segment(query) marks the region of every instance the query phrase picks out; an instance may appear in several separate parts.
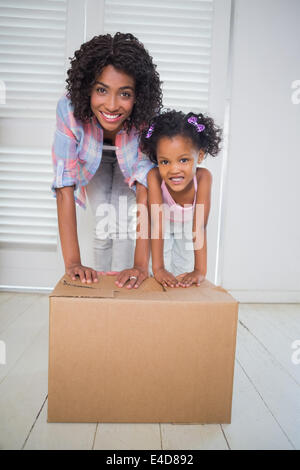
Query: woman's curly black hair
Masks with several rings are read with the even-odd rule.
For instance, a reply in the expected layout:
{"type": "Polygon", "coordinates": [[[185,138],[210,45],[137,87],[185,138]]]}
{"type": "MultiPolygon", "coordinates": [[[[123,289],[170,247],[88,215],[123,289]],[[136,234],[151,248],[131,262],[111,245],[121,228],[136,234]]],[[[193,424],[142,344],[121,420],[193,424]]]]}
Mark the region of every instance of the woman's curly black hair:
{"type": "Polygon", "coordinates": [[[150,55],[136,37],[129,33],[122,33],[118,32],[113,37],[109,34],[96,36],[89,41],[81,45],[80,49],[76,51],[71,61],[71,66],[68,72],[67,85],[68,95],[74,107],[74,116],[83,121],[89,120],[93,114],[90,105],[90,95],[93,85],[105,66],[112,65],[117,69],[135,78],[135,92],[136,100],[129,120],[124,123],[128,133],[133,126],[139,131],[143,126],[148,125],[149,120],[160,111],[162,104],[162,97],[161,84],[158,73],[150,55]]]}
{"type": "Polygon", "coordinates": [[[205,153],[215,157],[220,150],[220,145],[222,132],[221,128],[216,126],[212,118],[199,114],[195,114],[191,112],[185,115],[182,111],[168,110],[153,118],[150,123],[150,127],[143,130],[141,135],[140,148],[149,157],[152,162],[157,164],[157,158],[156,154],[157,144],[160,138],[165,137],[171,138],[180,135],[190,138],[193,144],[197,150],[202,149],[205,153]],[[197,126],[204,125],[204,129],[199,132],[197,126]],[[187,121],[192,117],[192,123],[187,121]]]}

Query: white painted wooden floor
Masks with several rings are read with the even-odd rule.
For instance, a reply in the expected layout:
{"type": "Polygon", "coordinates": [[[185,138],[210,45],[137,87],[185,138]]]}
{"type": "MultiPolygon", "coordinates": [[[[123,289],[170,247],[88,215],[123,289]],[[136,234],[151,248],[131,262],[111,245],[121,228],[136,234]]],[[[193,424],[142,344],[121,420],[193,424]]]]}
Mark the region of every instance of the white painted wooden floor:
{"type": "Polygon", "coordinates": [[[218,449],[300,449],[300,366],[293,363],[291,359],[294,351],[291,345],[296,339],[300,340],[300,304],[240,304],[234,383],[232,421],[231,425],[182,425],[160,424],[65,424],[47,423],[48,310],[48,296],[40,294],[20,294],[1,292],[0,297],[0,340],[6,343],[6,365],[0,365],[0,449],[110,449],[114,450],[131,449],[175,450],[218,449]]]}

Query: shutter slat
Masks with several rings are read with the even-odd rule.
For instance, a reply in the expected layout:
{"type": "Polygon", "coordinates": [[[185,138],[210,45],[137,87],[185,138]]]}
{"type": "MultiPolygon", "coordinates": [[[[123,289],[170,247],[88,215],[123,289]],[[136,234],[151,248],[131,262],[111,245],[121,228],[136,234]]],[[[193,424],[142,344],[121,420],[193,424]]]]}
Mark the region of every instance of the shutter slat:
{"type": "Polygon", "coordinates": [[[14,86],[18,86],[18,89],[20,89],[20,84],[24,84],[27,87],[31,85],[36,89],[36,85],[38,85],[42,88],[40,89],[47,88],[47,86],[52,86],[61,87],[61,82],[62,81],[51,78],[47,80],[46,76],[42,83],[38,79],[39,77],[35,75],[29,74],[28,73],[26,77],[22,77],[22,80],[15,76],[10,78],[11,77],[7,74],[7,78],[11,79],[7,86],[7,89],[14,86]]]}
{"type": "Polygon", "coordinates": [[[35,64],[33,63],[31,64],[20,61],[19,63],[15,62],[8,62],[0,61],[0,73],[4,72],[6,74],[10,74],[19,73],[18,70],[22,69],[22,74],[33,74],[39,77],[42,82],[44,76],[57,77],[58,79],[61,75],[61,67],[57,65],[35,64]]]}
{"type": "Polygon", "coordinates": [[[55,228],[49,227],[45,227],[48,229],[43,231],[42,227],[31,227],[26,228],[25,226],[21,227],[13,225],[4,225],[0,224],[1,235],[2,233],[5,237],[5,234],[9,234],[10,236],[19,235],[30,235],[43,237],[47,237],[47,238],[52,235],[55,239],[56,237],[55,228]]]}
{"type": "MultiPolygon", "coordinates": [[[[170,21],[181,19],[192,21],[196,19],[202,21],[211,19],[212,11],[211,9],[202,9],[196,10],[195,7],[191,10],[185,8],[181,9],[176,6],[175,8],[166,8],[162,2],[159,8],[159,18],[157,18],[157,14],[154,14],[155,10],[149,6],[143,6],[143,16],[138,9],[131,9],[130,18],[134,21],[145,22],[145,17],[149,18],[149,22],[162,21],[166,19],[170,19],[170,21]]],[[[108,12],[106,12],[106,16],[107,22],[111,23],[113,21],[121,19],[128,14],[127,2],[125,2],[117,6],[111,5],[108,12]]]]}
{"type": "MultiPolygon", "coordinates": [[[[22,109],[26,110],[28,107],[28,103],[30,100],[29,98],[25,96],[21,99],[20,99],[16,97],[12,94],[8,92],[7,95],[7,104],[5,105],[5,109],[15,109],[17,106],[19,110],[22,109]]],[[[51,99],[50,98],[44,101],[44,102],[39,98],[32,97],[31,100],[32,105],[31,106],[31,110],[51,110],[49,111],[55,110],[55,105],[51,99]]]]}
{"type": "Polygon", "coordinates": [[[60,35],[64,36],[64,20],[56,21],[49,19],[31,18],[26,18],[10,17],[7,15],[0,15],[0,27],[9,28],[17,28],[22,31],[25,30],[36,32],[41,31],[41,36],[43,36],[46,30],[48,35],[50,31],[57,31],[60,35]]]}
{"type": "Polygon", "coordinates": [[[23,245],[45,246],[45,248],[51,246],[55,247],[57,244],[57,237],[53,237],[47,236],[41,237],[40,235],[14,234],[2,234],[0,231],[0,244],[15,244],[20,246],[23,245]]]}
{"type": "MultiPolygon", "coordinates": [[[[32,118],[34,119],[39,117],[42,118],[50,118],[48,117],[55,118],[55,107],[51,108],[42,107],[31,107],[29,112],[25,103],[23,106],[19,106],[18,111],[18,118],[32,118]]],[[[8,118],[6,117],[15,118],[15,111],[16,107],[12,106],[6,105],[4,110],[0,105],[0,117],[3,118],[8,118]]]]}
{"type": "Polygon", "coordinates": [[[19,53],[13,54],[10,52],[6,51],[1,53],[0,64],[18,64],[19,66],[25,64],[42,66],[46,65],[47,66],[58,66],[60,67],[64,65],[64,60],[63,56],[59,57],[45,57],[44,54],[35,55],[29,54],[21,54],[19,53]]]}
{"type": "Polygon", "coordinates": [[[19,150],[12,151],[12,149],[6,150],[0,148],[0,164],[4,165],[19,164],[34,165],[37,167],[41,165],[47,165],[49,171],[52,167],[51,162],[51,157],[49,152],[43,154],[39,152],[33,153],[20,152],[19,150]]]}
{"type": "Polygon", "coordinates": [[[16,18],[22,20],[27,19],[38,21],[44,20],[48,21],[51,20],[55,20],[57,23],[65,21],[65,11],[51,10],[34,9],[34,10],[27,8],[21,8],[17,7],[11,8],[4,6],[1,3],[0,8],[0,13],[1,17],[6,18],[16,18]]]}
{"type": "Polygon", "coordinates": [[[40,191],[48,191],[49,194],[49,186],[44,184],[43,182],[37,181],[12,180],[8,181],[4,179],[1,179],[1,174],[0,177],[0,189],[7,191],[12,190],[31,191],[36,194],[40,191]]]}
{"type": "Polygon", "coordinates": [[[26,45],[22,44],[22,50],[20,51],[20,44],[7,44],[9,43],[4,44],[0,41],[0,54],[10,54],[10,57],[19,56],[20,54],[25,55],[29,55],[33,57],[33,58],[38,57],[45,58],[45,54],[50,58],[54,57],[55,58],[64,59],[64,55],[63,51],[52,46],[43,45],[43,46],[35,44],[36,45],[26,45]]]}
{"type": "Polygon", "coordinates": [[[140,10],[141,16],[147,7],[150,10],[156,9],[158,13],[164,10],[172,12],[175,8],[179,11],[185,12],[188,11],[194,12],[203,11],[212,11],[213,7],[213,0],[185,0],[184,2],[176,0],[165,0],[162,2],[159,0],[150,0],[146,2],[145,0],[128,0],[124,1],[116,0],[106,0],[106,4],[107,6],[120,8],[126,6],[126,10],[128,14],[129,11],[135,11],[140,10]]]}
{"type": "Polygon", "coordinates": [[[56,97],[57,93],[57,88],[53,87],[50,90],[49,87],[48,87],[43,90],[44,89],[35,89],[34,91],[33,87],[27,86],[23,88],[23,91],[20,91],[19,88],[13,87],[15,88],[9,88],[7,91],[7,96],[9,96],[11,100],[12,99],[25,100],[23,101],[34,100],[43,100],[43,96],[44,98],[46,90],[50,98],[46,99],[52,104],[53,104],[53,99],[51,95],[56,97]],[[29,98],[26,94],[24,97],[24,93],[31,93],[33,97],[29,98]]]}
{"type": "Polygon", "coordinates": [[[66,2],[63,0],[54,1],[56,0],[43,0],[43,2],[40,0],[29,0],[25,1],[15,0],[1,0],[1,7],[7,7],[13,9],[18,9],[22,8],[28,10],[34,10],[34,11],[38,10],[49,11],[49,12],[53,11],[60,12],[58,11],[66,12],[66,2]]]}
{"type": "Polygon", "coordinates": [[[171,73],[176,72],[176,75],[178,72],[183,73],[189,72],[189,74],[193,76],[198,77],[206,76],[210,74],[210,70],[209,66],[205,65],[197,64],[175,64],[170,62],[168,63],[158,63],[161,73],[171,73]]]}
{"type": "MultiPolygon", "coordinates": [[[[2,30],[0,30],[0,44],[7,45],[5,44],[19,46],[21,50],[23,46],[28,46],[37,47],[37,42],[36,38],[31,37],[27,37],[17,32],[13,33],[10,30],[8,33],[4,34],[2,30]]],[[[52,37],[51,38],[45,37],[38,37],[38,46],[41,48],[45,47],[49,48],[50,47],[59,51],[63,50],[62,49],[62,42],[60,38],[56,38],[52,37]]]]}
{"type": "Polygon", "coordinates": [[[190,77],[186,79],[184,79],[180,81],[173,75],[171,75],[167,77],[169,83],[172,84],[174,90],[178,88],[175,88],[177,83],[180,87],[185,87],[186,90],[189,90],[189,88],[192,84],[193,85],[196,87],[199,85],[205,85],[209,84],[208,76],[206,79],[201,78],[203,79],[199,80],[191,80],[190,77]]]}
{"type": "Polygon", "coordinates": [[[3,200],[8,197],[11,201],[21,199],[31,201],[29,200],[37,201],[35,200],[44,201],[51,201],[55,206],[55,201],[52,195],[49,190],[44,192],[42,191],[36,190],[36,191],[28,189],[28,188],[22,191],[20,190],[15,190],[10,188],[3,190],[5,189],[0,188],[0,199],[3,200]]]}
{"type": "Polygon", "coordinates": [[[25,156],[37,156],[42,155],[45,157],[49,156],[49,151],[42,148],[26,148],[12,147],[7,147],[1,146],[0,149],[0,154],[19,155],[20,157],[25,156]]]}
{"type": "Polygon", "coordinates": [[[26,217],[26,221],[28,217],[42,217],[44,221],[45,220],[56,220],[56,210],[47,210],[46,212],[42,210],[43,209],[37,207],[28,209],[21,207],[22,208],[16,207],[13,208],[9,207],[0,207],[0,216],[2,217],[3,215],[7,216],[8,215],[16,217],[26,217]]]}
{"type": "MultiPolygon", "coordinates": [[[[144,17],[143,21],[138,15],[135,19],[131,17],[131,21],[128,23],[125,18],[120,15],[119,16],[112,14],[110,19],[108,18],[112,27],[116,25],[121,25],[126,26],[127,31],[131,30],[132,27],[151,31],[158,28],[164,28],[164,32],[173,33],[174,35],[174,29],[176,29],[176,34],[180,33],[180,34],[186,35],[186,28],[182,21],[183,18],[172,18],[169,16],[164,18],[158,17],[160,18],[153,17],[153,19],[148,18],[148,20],[144,17]]],[[[201,33],[205,35],[207,31],[211,32],[211,25],[204,19],[193,18],[189,18],[188,21],[190,26],[189,31],[189,35],[196,35],[196,37],[201,36],[201,33]]]]}
{"type": "MultiPolygon", "coordinates": [[[[194,101],[195,100],[191,99],[187,91],[185,94],[181,93],[180,95],[171,93],[168,91],[166,91],[164,95],[165,97],[168,101],[172,101],[172,100],[180,102],[180,101],[185,102],[190,99],[192,101],[194,101]]],[[[198,95],[199,100],[205,101],[207,96],[208,95],[204,92],[200,92],[196,95],[198,95]]]]}
{"type": "Polygon", "coordinates": [[[16,198],[17,199],[9,198],[3,198],[1,201],[1,208],[4,209],[10,208],[14,209],[18,209],[22,210],[27,209],[41,209],[47,211],[49,210],[56,214],[56,206],[53,200],[47,201],[40,200],[36,201],[34,199],[30,200],[24,198],[20,199],[16,198]]]}
{"type": "MultiPolygon", "coordinates": [[[[192,67],[196,67],[200,69],[200,71],[205,71],[203,70],[209,69],[210,63],[209,57],[204,57],[202,58],[198,57],[196,62],[194,57],[189,57],[191,58],[185,57],[184,59],[184,56],[180,62],[181,63],[175,64],[183,69],[184,69],[188,66],[192,67]]],[[[156,63],[158,65],[161,67],[167,66],[169,65],[171,69],[174,67],[174,58],[173,60],[170,56],[166,58],[160,57],[157,58],[156,63]]],[[[176,57],[177,61],[178,59],[178,54],[176,57]]]]}
{"type": "Polygon", "coordinates": [[[12,29],[16,30],[15,37],[24,37],[33,38],[36,40],[42,38],[51,39],[64,40],[64,32],[59,29],[55,30],[55,29],[52,30],[48,28],[42,29],[38,28],[34,29],[30,27],[18,27],[17,25],[13,26],[14,25],[8,26],[5,25],[0,21],[1,34],[11,34],[12,29]]]}
{"type": "MultiPolygon", "coordinates": [[[[18,215],[18,219],[17,219],[20,224],[26,224],[44,226],[50,225],[52,226],[55,222],[56,224],[56,218],[52,217],[43,217],[38,214],[30,213],[30,214],[26,216],[22,214],[18,215]]],[[[5,213],[1,214],[1,222],[3,221],[2,220],[9,224],[14,224],[16,219],[14,215],[9,213],[5,213]]]]}
{"type": "MultiPolygon", "coordinates": [[[[25,108],[23,110],[19,110],[18,114],[18,118],[21,119],[25,119],[29,118],[34,119],[43,119],[41,120],[48,119],[54,119],[55,115],[55,107],[51,110],[38,109],[29,110],[25,108]]],[[[15,118],[16,111],[16,107],[10,108],[6,108],[4,112],[1,109],[1,104],[0,106],[0,118],[11,118],[11,119],[15,118]]]]}
{"type": "Polygon", "coordinates": [[[44,176],[45,175],[49,175],[51,172],[52,167],[51,164],[47,165],[48,166],[42,167],[38,164],[22,163],[24,164],[19,163],[15,163],[15,164],[11,162],[6,164],[2,164],[0,161],[0,169],[1,173],[4,172],[12,172],[10,173],[17,172],[17,171],[31,174],[35,174],[44,176]]]}
{"type": "Polygon", "coordinates": [[[156,57],[156,54],[162,51],[166,51],[169,47],[169,53],[174,56],[179,52],[183,54],[185,50],[189,53],[193,53],[198,57],[197,51],[201,52],[204,51],[208,52],[210,57],[211,43],[208,41],[204,42],[203,40],[200,47],[196,43],[189,39],[185,38],[184,42],[180,39],[173,36],[172,41],[168,35],[163,38],[164,42],[163,47],[161,44],[161,38],[158,38],[158,35],[153,36],[148,34],[147,37],[147,48],[151,53],[152,57],[156,57]]]}
{"type": "Polygon", "coordinates": [[[34,181],[41,182],[49,184],[52,182],[52,178],[50,176],[48,177],[40,172],[33,173],[29,171],[28,172],[24,171],[13,172],[5,171],[1,170],[0,182],[1,180],[10,181],[29,181],[27,182],[34,181]]]}
{"type": "MultiPolygon", "coordinates": [[[[163,26],[163,28],[159,29],[155,32],[156,40],[162,39],[166,43],[166,37],[169,43],[173,41],[185,41],[185,39],[191,43],[196,44],[197,40],[200,41],[201,39],[207,43],[210,43],[210,36],[211,38],[210,30],[202,30],[204,31],[194,29],[194,30],[182,28],[179,30],[176,28],[176,35],[174,29],[175,28],[163,26]]],[[[147,42],[147,39],[153,37],[153,28],[145,24],[140,24],[126,23],[125,21],[122,23],[113,22],[112,27],[117,30],[135,31],[135,34],[139,36],[139,38],[143,36],[147,42]]]]}
{"type": "MultiPolygon", "coordinates": [[[[2,226],[9,227],[7,226],[16,227],[39,227],[41,226],[38,220],[31,220],[30,222],[25,220],[23,222],[12,220],[8,217],[3,217],[0,222],[0,226],[2,226]]],[[[48,227],[54,229],[58,228],[57,227],[57,226],[56,222],[55,222],[48,221],[43,223],[43,227],[48,227]]]]}

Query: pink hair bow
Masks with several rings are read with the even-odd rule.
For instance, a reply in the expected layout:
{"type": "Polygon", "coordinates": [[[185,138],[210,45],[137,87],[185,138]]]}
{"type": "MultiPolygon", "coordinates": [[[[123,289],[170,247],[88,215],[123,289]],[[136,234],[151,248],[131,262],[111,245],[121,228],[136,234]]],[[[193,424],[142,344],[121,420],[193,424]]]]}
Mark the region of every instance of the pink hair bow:
{"type": "Polygon", "coordinates": [[[146,137],[147,139],[150,138],[153,132],[154,128],[154,124],[153,124],[149,127],[146,137]]]}
{"type": "Polygon", "coordinates": [[[197,119],[196,117],[190,117],[188,120],[189,123],[193,125],[197,128],[197,132],[201,132],[205,129],[205,125],[201,124],[198,124],[197,119]]]}

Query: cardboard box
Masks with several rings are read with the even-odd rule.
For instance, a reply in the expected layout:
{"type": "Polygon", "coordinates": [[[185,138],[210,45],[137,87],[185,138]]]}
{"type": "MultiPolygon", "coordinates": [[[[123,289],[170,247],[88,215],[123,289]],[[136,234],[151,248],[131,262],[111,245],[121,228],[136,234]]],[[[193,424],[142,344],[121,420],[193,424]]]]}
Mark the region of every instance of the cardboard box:
{"type": "Polygon", "coordinates": [[[65,276],[59,282],[50,296],[49,380],[48,401],[48,422],[114,422],[169,423],[230,423],[238,309],[238,303],[223,289],[205,281],[198,287],[165,289],[152,278],[147,279],[138,290],[119,289],[114,285],[115,277],[101,276],[98,284],[84,285],[65,276]]]}

